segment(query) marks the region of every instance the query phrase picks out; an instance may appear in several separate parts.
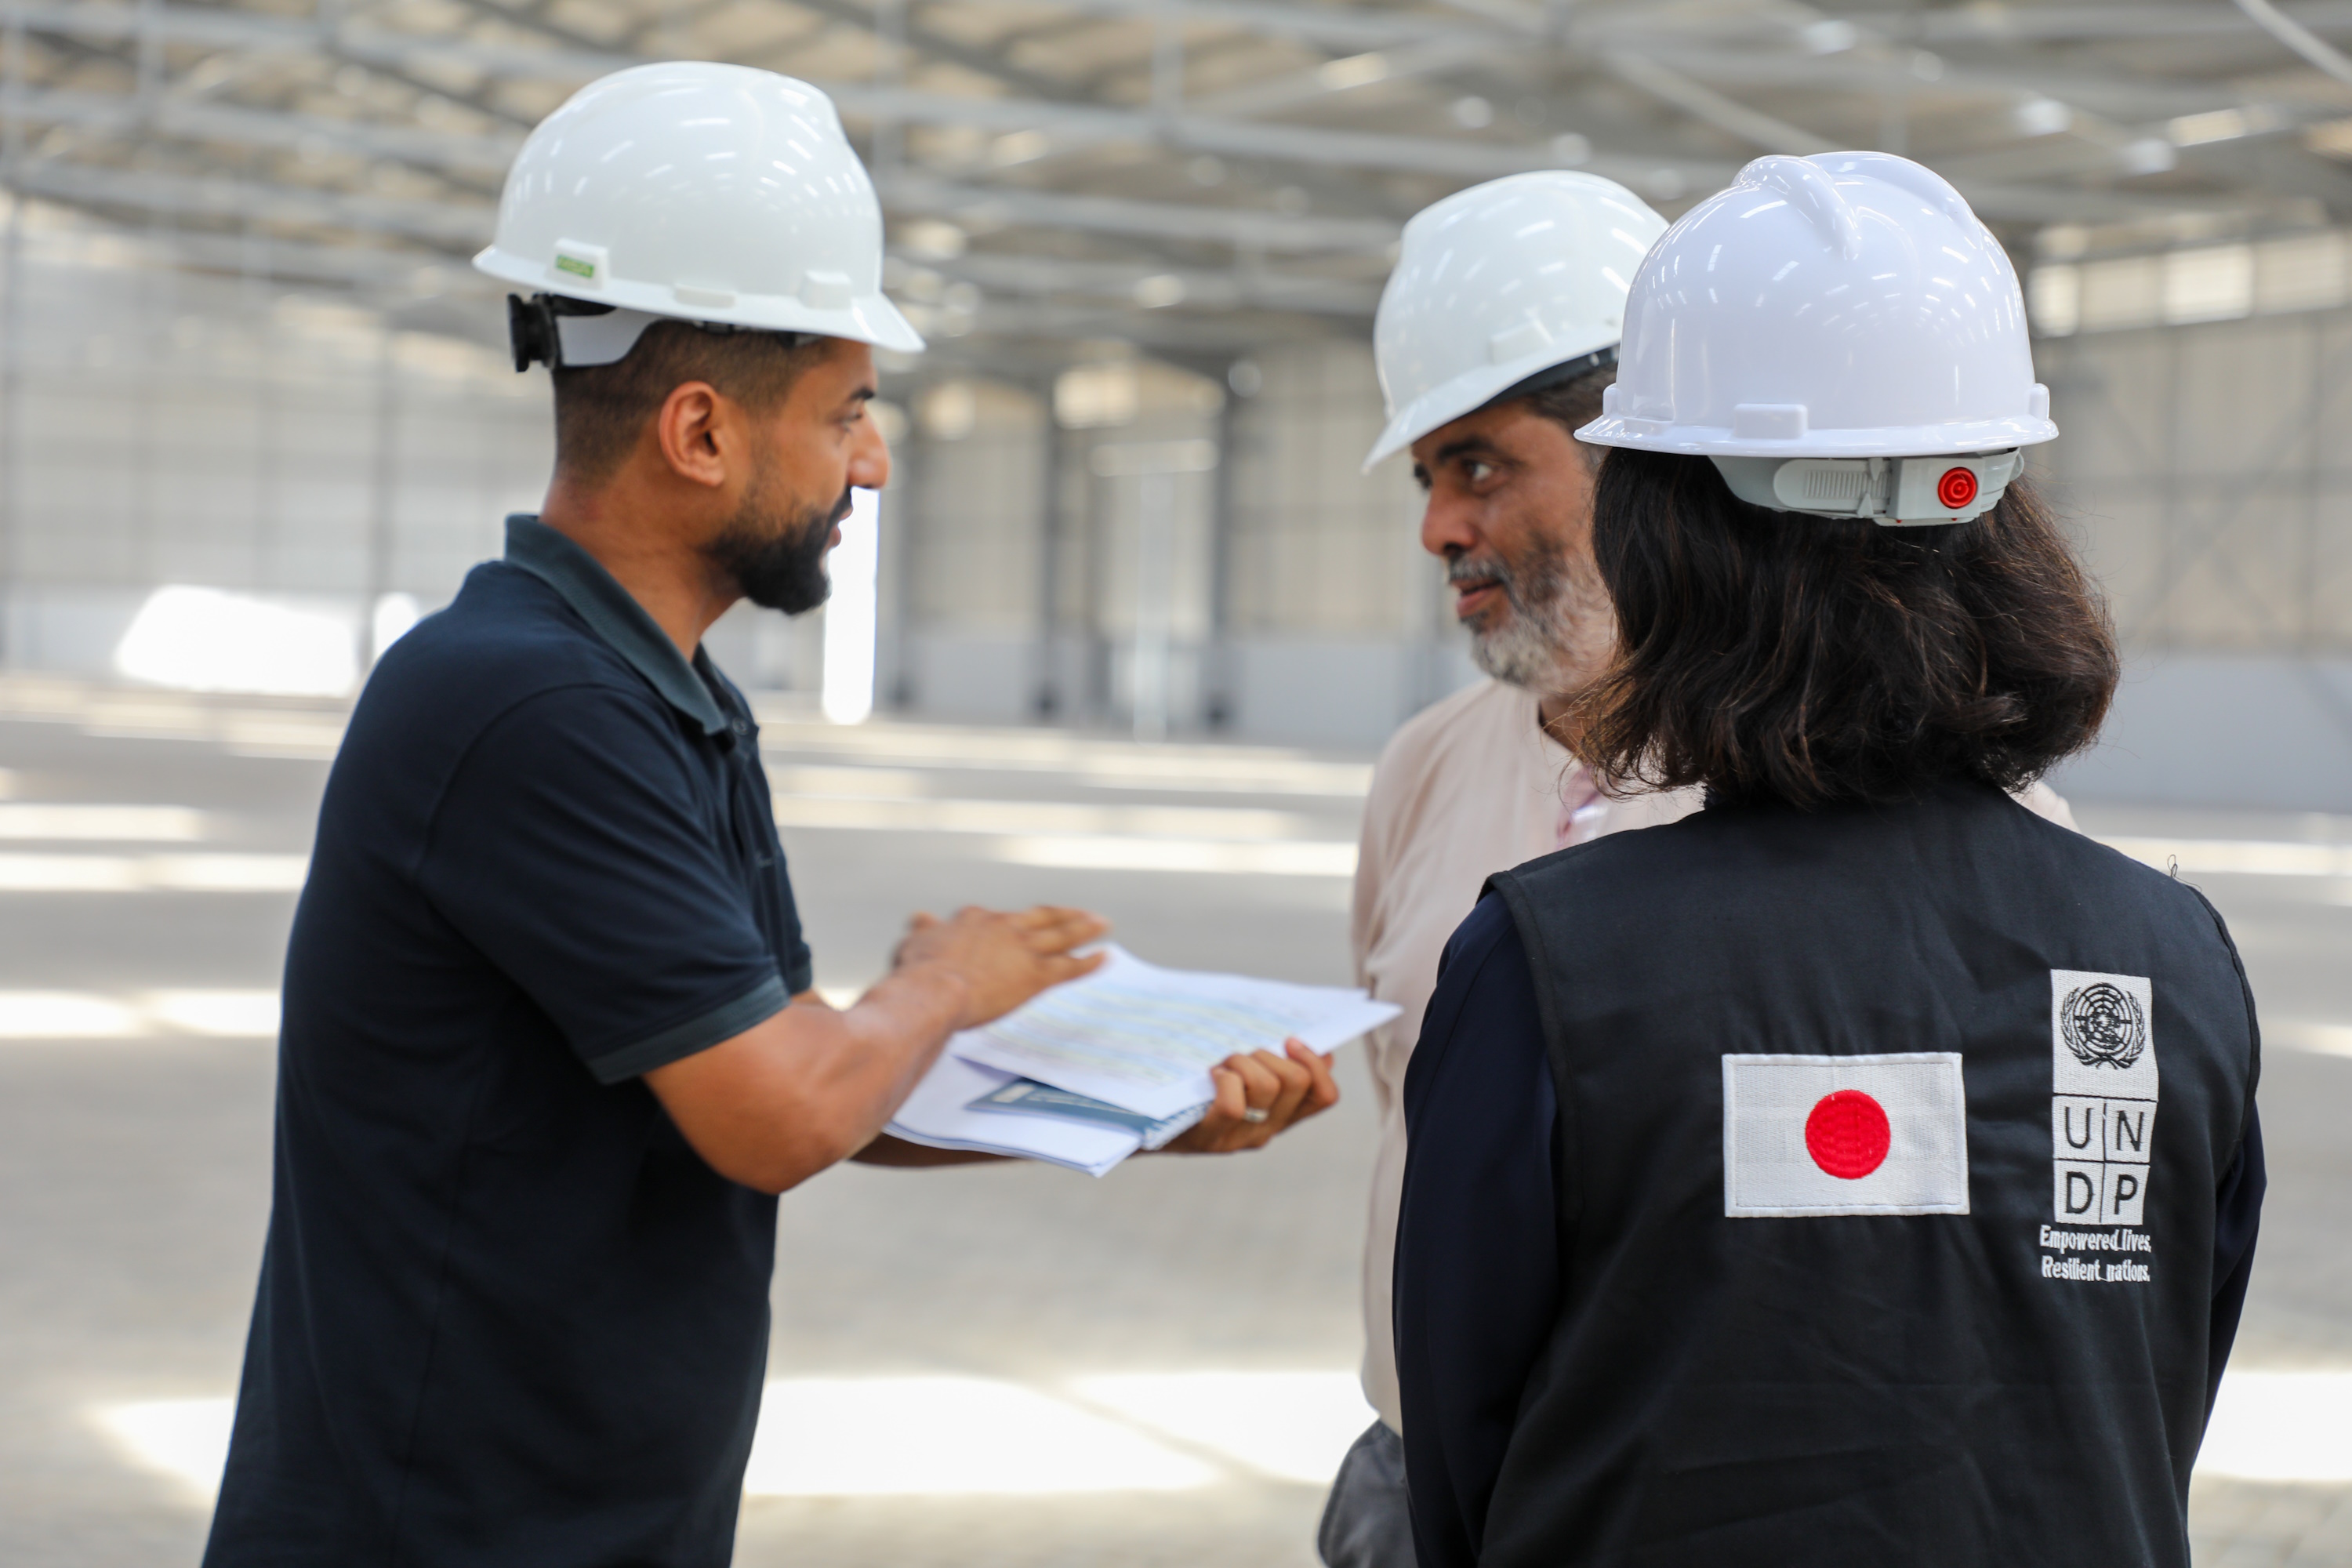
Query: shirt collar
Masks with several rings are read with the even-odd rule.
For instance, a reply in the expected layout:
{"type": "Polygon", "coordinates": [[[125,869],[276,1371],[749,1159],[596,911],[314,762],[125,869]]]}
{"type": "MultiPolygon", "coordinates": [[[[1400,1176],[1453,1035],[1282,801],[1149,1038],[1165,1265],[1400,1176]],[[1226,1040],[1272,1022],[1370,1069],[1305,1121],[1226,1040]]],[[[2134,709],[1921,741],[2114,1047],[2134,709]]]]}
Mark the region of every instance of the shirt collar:
{"type": "Polygon", "coordinates": [[[706,659],[698,647],[691,664],[641,605],[585,549],[530,514],[510,514],[506,521],[506,560],[544,580],[626,662],[641,675],[669,705],[701,726],[706,734],[718,735],[730,728],[709,684],[699,672],[706,659]]]}

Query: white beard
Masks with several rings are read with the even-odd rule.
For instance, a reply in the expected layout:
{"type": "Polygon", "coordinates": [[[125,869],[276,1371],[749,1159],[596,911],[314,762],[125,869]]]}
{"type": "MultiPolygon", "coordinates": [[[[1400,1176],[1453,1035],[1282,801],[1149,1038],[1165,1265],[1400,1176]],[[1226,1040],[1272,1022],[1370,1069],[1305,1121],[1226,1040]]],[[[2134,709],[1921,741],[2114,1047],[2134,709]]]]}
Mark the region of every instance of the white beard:
{"type": "Polygon", "coordinates": [[[1588,563],[1577,571],[1562,552],[1523,563],[1516,571],[1505,563],[1499,582],[1512,612],[1505,626],[1489,635],[1473,634],[1470,653],[1475,666],[1495,679],[1546,696],[1570,696],[1595,679],[1606,665],[1615,641],[1613,613],[1604,590],[1588,563]]]}

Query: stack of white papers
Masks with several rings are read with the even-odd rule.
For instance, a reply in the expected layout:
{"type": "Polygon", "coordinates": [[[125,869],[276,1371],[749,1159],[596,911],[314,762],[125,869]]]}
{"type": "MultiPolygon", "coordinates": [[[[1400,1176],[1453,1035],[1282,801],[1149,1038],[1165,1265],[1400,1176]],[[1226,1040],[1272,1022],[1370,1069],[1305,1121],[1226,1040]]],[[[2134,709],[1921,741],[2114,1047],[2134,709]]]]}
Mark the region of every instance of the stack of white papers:
{"type": "Polygon", "coordinates": [[[1139,1133],[1047,1116],[1020,1117],[971,1110],[970,1103],[1012,1082],[1014,1076],[967,1062],[949,1052],[943,1054],[885,1130],[904,1140],[934,1147],[1015,1155],[1066,1165],[1099,1177],[1141,1146],[1139,1133]]]}
{"type": "Polygon", "coordinates": [[[1146,1130],[1050,1112],[1021,1114],[1020,1097],[1003,1093],[1016,1079],[1027,1079],[1122,1109],[1160,1125],[1154,1147],[1213,1097],[1208,1068],[1236,1051],[1279,1050],[1289,1037],[1326,1054],[1398,1014],[1396,1005],[1374,1001],[1361,991],[1158,968],[1113,945],[1104,966],[1088,977],[1055,988],[992,1025],[958,1034],[887,1129],[911,1142],[1041,1159],[1100,1175],[1147,1142],[1146,1130]]]}

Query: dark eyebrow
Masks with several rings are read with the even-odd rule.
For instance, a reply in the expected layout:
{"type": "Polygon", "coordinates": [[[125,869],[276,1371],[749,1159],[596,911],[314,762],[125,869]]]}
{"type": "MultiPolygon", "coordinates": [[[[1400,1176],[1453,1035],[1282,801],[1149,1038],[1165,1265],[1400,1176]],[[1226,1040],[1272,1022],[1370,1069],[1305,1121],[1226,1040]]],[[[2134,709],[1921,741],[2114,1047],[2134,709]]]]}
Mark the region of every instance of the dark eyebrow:
{"type": "Polygon", "coordinates": [[[857,388],[848,395],[844,402],[861,405],[870,402],[878,396],[878,386],[870,383],[857,388]]]}
{"type": "Polygon", "coordinates": [[[1484,437],[1474,436],[1459,438],[1444,446],[1433,456],[1432,467],[1440,466],[1461,457],[1475,455],[1501,458],[1499,451],[1484,437]]]}

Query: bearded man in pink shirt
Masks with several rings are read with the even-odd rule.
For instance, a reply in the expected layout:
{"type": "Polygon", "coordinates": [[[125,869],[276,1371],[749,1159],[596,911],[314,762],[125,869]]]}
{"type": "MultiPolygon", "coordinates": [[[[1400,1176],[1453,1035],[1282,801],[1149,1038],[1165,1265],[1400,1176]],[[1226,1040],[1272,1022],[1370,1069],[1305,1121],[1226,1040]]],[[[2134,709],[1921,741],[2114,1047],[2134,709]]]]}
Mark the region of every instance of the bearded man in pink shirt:
{"type": "MultiPolygon", "coordinates": [[[[1317,1543],[1328,1568],[1414,1568],[1391,1313],[1392,1261],[1406,1144],[1402,1089],[1444,946],[1490,875],[1591,837],[1670,822],[1704,805],[1696,790],[1616,797],[1601,793],[1556,735],[1568,700],[1601,673],[1615,649],[1616,624],[1590,550],[1593,480],[1602,452],[1578,443],[1570,432],[1598,417],[1614,367],[1629,281],[1666,223],[1629,191],[1599,176],[1544,170],[1457,192],[1412,218],[1378,311],[1374,345],[1390,420],[1364,467],[1408,448],[1427,499],[1420,541],[1444,566],[1475,662],[1487,677],[1408,720],[1383,749],[1368,799],[1354,890],[1350,943],[1360,984],[1403,1010],[1366,1042],[1381,1129],[1364,1258],[1365,1394],[1380,1418],[1348,1452],[1326,1507],[1317,1543]]],[[[2018,798],[2032,810],[2072,827],[2066,803],[2038,782],[2018,798]]]]}

